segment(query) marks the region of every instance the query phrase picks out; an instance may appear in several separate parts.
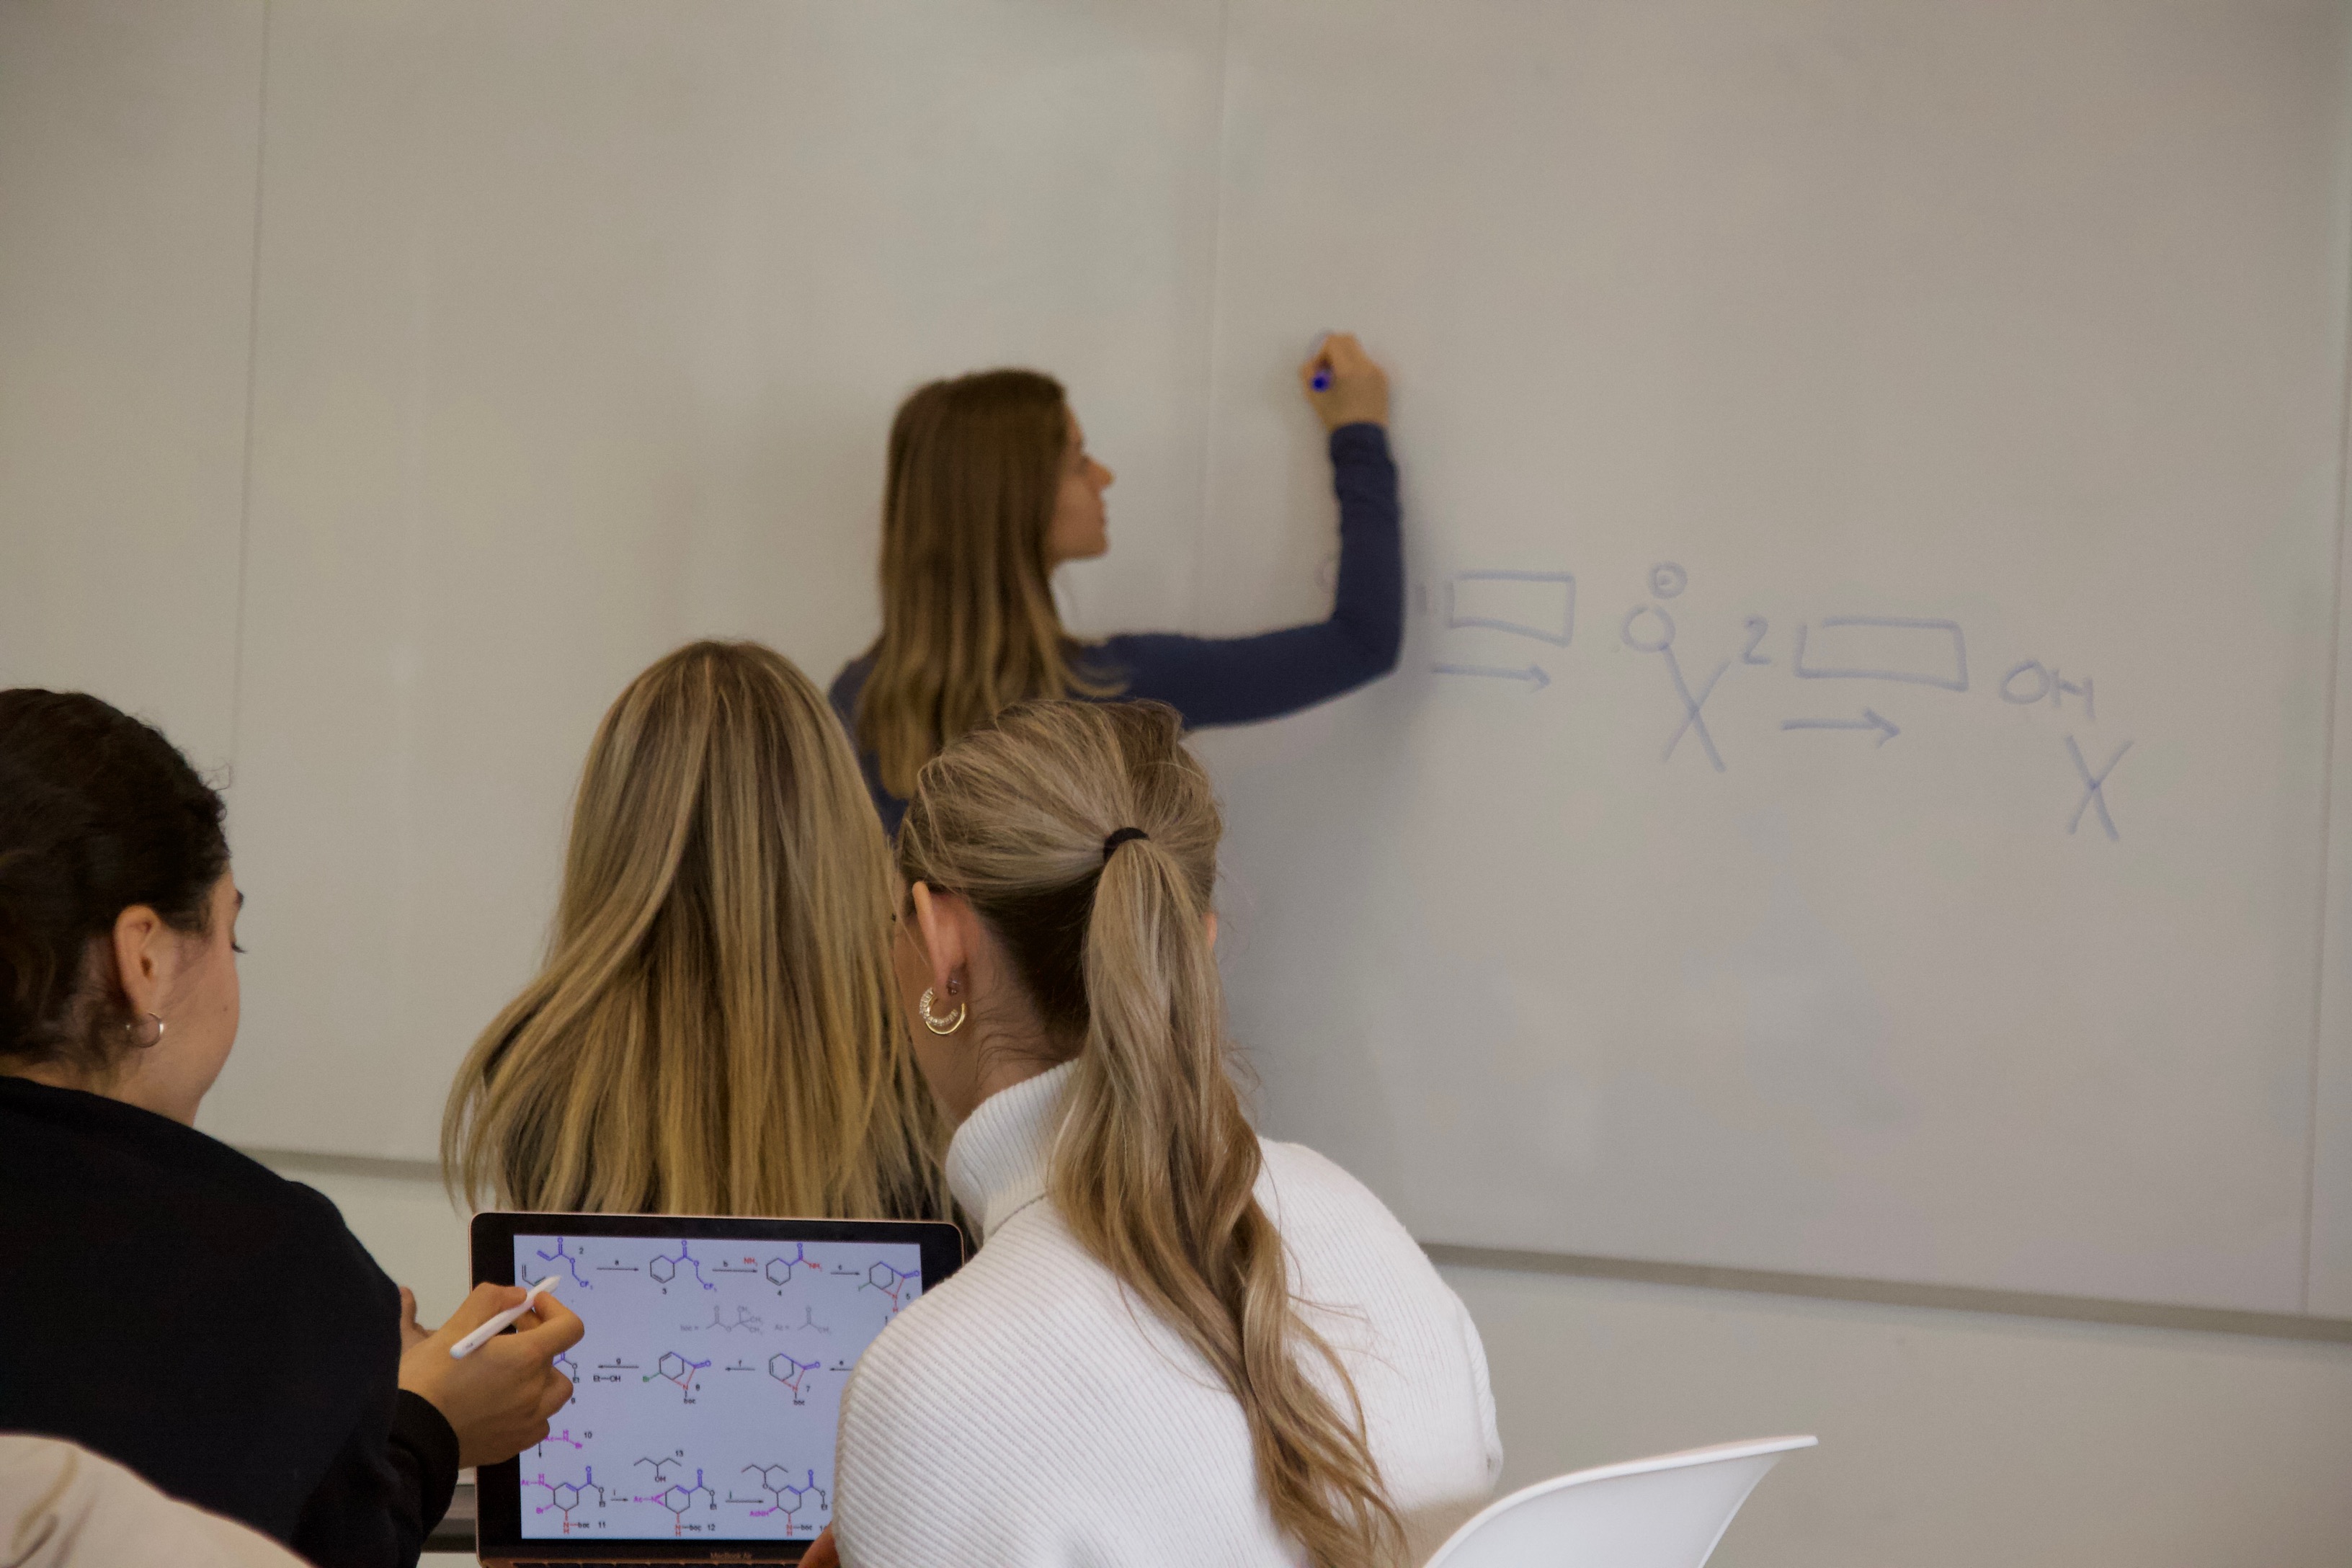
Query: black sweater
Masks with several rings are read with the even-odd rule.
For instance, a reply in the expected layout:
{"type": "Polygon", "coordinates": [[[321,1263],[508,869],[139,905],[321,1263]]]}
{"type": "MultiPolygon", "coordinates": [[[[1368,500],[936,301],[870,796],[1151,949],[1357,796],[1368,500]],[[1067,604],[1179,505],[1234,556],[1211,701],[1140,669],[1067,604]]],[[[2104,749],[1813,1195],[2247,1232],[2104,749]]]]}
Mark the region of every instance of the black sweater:
{"type": "MultiPolygon", "coordinates": [[[[1389,672],[1397,663],[1402,639],[1404,587],[1398,477],[1382,426],[1362,423],[1342,426],[1329,434],[1328,448],[1339,507],[1340,548],[1332,614],[1325,620],[1239,637],[1213,638],[1170,633],[1123,634],[1072,649],[1085,675],[1111,683],[1120,700],[1157,700],[1176,708],[1188,729],[1238,724],[1281,717],[1338,696],[1389,672]]],[[[828,695],[860,753],[861,769],[887,833],[895,835],[908,804],[883,786],[876,756],[856,742],[856,709],[876,657],[871,650],[840,670],[828,695]]]]}
{"type": "Polygon", "coordinates": [[[322,1565],[411,1565],[455,1488],[456,1436],[431,1404],[397,1389],[398,1292],[324,1198],[189,1126],[98,1096],[0,1076],[0,1428],[66,1436],[131,1467],[168,1493],[257,1527],[322,1565]]]}

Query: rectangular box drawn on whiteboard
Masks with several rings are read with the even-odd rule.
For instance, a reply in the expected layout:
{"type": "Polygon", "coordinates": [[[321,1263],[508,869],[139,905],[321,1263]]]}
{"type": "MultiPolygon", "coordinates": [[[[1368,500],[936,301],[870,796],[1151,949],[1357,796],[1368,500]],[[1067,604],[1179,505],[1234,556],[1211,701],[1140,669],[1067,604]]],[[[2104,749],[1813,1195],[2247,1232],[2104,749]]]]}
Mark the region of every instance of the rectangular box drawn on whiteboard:
{"type": "Polygon", "coordinates": [[[1504,631],[1565,647],[1572,640],[1575,595],[1574,577],[1571,574],[1496,570],[1458,573],[1447,582],[1446,621],[1448,628],[1476,627],[1504,631]]]}
{"type": "Polygon", "coordinates": [[[1794,674],[1806,679],[1864,679],[1922,684],[1964,693],[1969,689],[1964,638],[1960,625],[1951,620],[1861,616],[1830,616],[1818,621],[1819,633],[1810,637],[1807,624],[1800,623],[1795,636],[1794,674]]]}

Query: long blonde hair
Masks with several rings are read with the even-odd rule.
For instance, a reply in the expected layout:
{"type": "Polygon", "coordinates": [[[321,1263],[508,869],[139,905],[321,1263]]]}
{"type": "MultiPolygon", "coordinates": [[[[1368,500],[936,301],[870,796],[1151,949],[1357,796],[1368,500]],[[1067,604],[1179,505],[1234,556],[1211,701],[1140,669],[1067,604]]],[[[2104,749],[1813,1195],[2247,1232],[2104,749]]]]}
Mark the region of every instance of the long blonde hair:
{"type": "Polygon", "coordinates": [[[884,787],[906,797],[920,765],[945,744],[1012,701],[1109,691],[1077,670],[1049,585],[1048,536],[1069,439],[1065,389],[1053,378],[1034,371],[1003,368],[928,384],[906,398],[894,419],[888,444],[880,569],[883,626],[855,719],[858,742],[875,753],[884,787]]]}
{"type": "Polygon", "coordinates": [[[758,643],[701,642],[677,649],[634,679],[598,725],[578,790],[550,956],[541,973],[493,1020],[473,1047],[451,1092],[441,1131],[444,1174],[469,1199],[532,1209],[859,1217],[941,1214],[938,1113],[914,1067],[897,1013],[890,963],[888,852],[836,718],[804,674],[758,643]]]}
{"type": "Polygon", "coordinates": [[[1360,1397],[1338,1354],[1295,1308],[1282,1238],[1253,1194],[1262,1154],[1231,1075],[1219,980],[1206,931],[1222,823],[1204,771],[1181,744],[1179,715],[1161,704],[1042,701],[1013,705],[966,734],[922,768],[897,845],[901,875],[963,896],[1004,943],[1052,1041],[1077,1063],[1050,1166],[1053,1200],[1080,1242],[1204,1358],[1238,1400],[1248,1423],[1258,1479],[1274,1518],[1319,1568],[1357,1568],[1400,1559],[1404,1535],[1370,1447],[1360,1397]],[[1318,1361],[1346,1397],[1343,1410],[1308,1373],[1318,1361]],[[1148,836],[1110,843],[1126,827],[1148,836]]]}

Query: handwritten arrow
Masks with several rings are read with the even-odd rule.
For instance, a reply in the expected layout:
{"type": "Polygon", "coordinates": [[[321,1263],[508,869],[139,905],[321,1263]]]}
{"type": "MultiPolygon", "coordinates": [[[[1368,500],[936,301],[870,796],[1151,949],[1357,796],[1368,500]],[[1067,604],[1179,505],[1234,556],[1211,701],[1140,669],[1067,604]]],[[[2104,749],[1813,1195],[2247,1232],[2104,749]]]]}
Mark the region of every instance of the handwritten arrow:
{"type": "Polygon", "coordinates": [[[1900,733],[1898,726],[1866,707],[1861,718],[1853,720],[1799,719],[1783,721],[1780,727],[1784,731],[1807,730],[1876,730],[1880,734],[1875,745],[1882,746],[1900,733]]]}
{"type": "Polygon", "coordinates": [[[1529,682],[1529,691],[1541,689],[1549,684],[1549,678],[1539,666],[1531,665],[1523,668],[1461,665],[1436,663],[1431,667],[1433,673],[1447,675],[1486,677],[1529,682]]]}

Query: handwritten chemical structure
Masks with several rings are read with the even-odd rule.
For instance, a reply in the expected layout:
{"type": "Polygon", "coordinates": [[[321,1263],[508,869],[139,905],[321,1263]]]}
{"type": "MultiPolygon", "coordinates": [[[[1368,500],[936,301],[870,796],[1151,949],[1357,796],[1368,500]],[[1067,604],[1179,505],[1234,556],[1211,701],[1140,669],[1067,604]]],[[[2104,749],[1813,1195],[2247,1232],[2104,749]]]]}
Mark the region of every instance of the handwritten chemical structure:
{"type": "MultiPolygon", "coordinates": [[[[1946,728],[1955,716],[1953,699],[1992,697],[2002,709],[2042,712],[2074,723],[2076,731],[2038,733],[2034,742],[2064,750],[2080,793],[2050,813],[2048,826],[2075,837],[2086,818],[2112,843],[2123,838],[2108,784],[2135,745],[2127,735],[2108,742],[2103,765],[2094,768],[2077,731],[2098,723],[2096,683],[2090,674],[2061,667],[2039,650],[2025,649],[1990,687],[1972,681],[1968,631],[1957,618],[1928,614],[1838,611],[1795,621],[1777,640],[1769,616],[1744,614],[1728,640],[1702,627],[1704,656],[1693,660],[1681,618],[1694,579],[1682,563],[1655,562],[1615,624],[1614,649],[1652,663],[1664,709],[1656,743],[1658,763],[1730,773],[1740,759],[1727,752],[1716,718],[1726,700],[1785,703],[1776,729],[1793,745],[1829,747],[1831,755],[1871,756],[1921,727],[1946,728]],[[1862,699],[1848,706],[1832,696],[1847,687],[1862,699]]],[[[1453,688],[1515,686],[1528,700],[1556,684],[1577,652],[1577,584],[1572,572],[1496,567],[1456,572],[1444,584],[1441,651],[1426,668],[1453,688]],[[1554,649],[1521,663],[1496,655],[1497,637],[1554,649]]]]}

